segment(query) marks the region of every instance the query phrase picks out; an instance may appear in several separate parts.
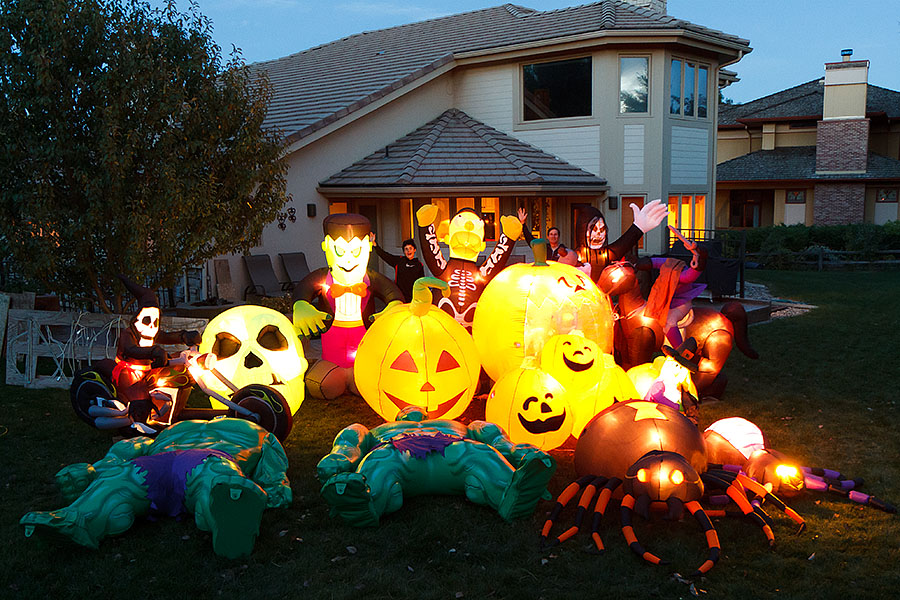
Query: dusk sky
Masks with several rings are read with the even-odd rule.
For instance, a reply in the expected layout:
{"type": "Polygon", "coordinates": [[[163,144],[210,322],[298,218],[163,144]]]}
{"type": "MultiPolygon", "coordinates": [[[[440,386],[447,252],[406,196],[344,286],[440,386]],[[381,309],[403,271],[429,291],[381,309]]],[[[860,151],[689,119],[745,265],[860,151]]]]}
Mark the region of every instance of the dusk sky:
{"type": "MultiPolygon", "coordinates": [[[[733,0],[668,0],[668,15],[749,39],[753,51],[728,69],[736,71],[741,80],[724,90],[724,95],[736,102],[746,102],[824,76],[824,62],[840,61],[840,49],[853,48],[853,58],[870,60],[869,83],[900,91],[900,4],[895,0],[755,0],[748,2],[733,0]]],[[[312,0],[198,0],[201,12],[212,19],[216,42],[227,52],[234,45],[240,48],[247,63],[278,58],[357,33],[504,4],[501,0],[337,0],[329,3],[312,0]]],[[[512,3],[539,10],[554,10],[582,4],[576,0],[521,0],[512,3]]],[[[188,0],[176,0],[181,10],[188,8],[188,0]]],[[[152,0],[152,5],[163,5],[165,0],[152,0]]]]}

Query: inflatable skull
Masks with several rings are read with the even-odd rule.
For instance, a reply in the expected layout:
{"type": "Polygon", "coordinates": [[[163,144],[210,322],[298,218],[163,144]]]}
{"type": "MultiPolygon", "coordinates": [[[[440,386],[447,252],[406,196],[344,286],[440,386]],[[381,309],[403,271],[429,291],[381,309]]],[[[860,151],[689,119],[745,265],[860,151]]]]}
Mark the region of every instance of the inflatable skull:
{"type": "MultiPolygon", "coordinates": [[[[304,375],[308,365],[290,320],[282,314],[272,309],[254,305],[243,305],[224,311],[210,321],[203,333],[200,353],[211,353],[216,357],[215,368],[238,388],[254,383],[268,385],[282,393],[290,406],[292,413],[296,412],[304,398],[304,375]]],[[[228,395],[232,392],[215,377],[208,375],[202,380],[211,388],[223,395],[228,395]]]]}

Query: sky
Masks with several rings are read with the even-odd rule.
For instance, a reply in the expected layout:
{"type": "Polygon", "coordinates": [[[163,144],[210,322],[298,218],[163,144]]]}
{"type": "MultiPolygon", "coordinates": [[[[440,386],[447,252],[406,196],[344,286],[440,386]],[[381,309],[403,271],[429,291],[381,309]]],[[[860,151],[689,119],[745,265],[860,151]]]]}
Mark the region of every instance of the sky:
{"type": "MultiPolygon", "coordinates": [[[[739,104],[824,76],[824,62],[839,62],[841,49],[852,48],[854,60],[870,60],[869,83],[900,91],[900,2],[891,0],[668,0],[668,15],[747,39],[754,50],[728,69],[736,71],[740,81],[723,90],[724,96],[739,104]]],[[[248,63],[278,58],[354,34],[504,4],[503,0],[331,0],[327,3],[320,0],[196,0],[202,13],[212,20],[214,38],[226,54],[236,45],[248,63]]],[[[576,0],[513,0],[512,3],[539,10],[552,10],[585,4],[576,0]]],[[[174,0],[179,9],[187,10],[189,0],[174,0]]],[[[161,6],[166,0],[151,0],[151,4],[161,6]]]]}

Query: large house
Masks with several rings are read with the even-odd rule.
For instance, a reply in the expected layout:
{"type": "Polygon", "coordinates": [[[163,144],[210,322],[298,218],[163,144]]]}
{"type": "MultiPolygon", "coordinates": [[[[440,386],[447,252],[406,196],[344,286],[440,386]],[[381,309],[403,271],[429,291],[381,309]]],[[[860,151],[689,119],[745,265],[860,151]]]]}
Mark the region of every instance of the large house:
{"type": "Polygon", "coordinates": [[[852,60],[852,50],[843,50],[843,61],[825,64],[825,77],[744,104],[720,107],[717,150],[718,154],[715,225],[721,228],[742,228],[778,224],[835,224],[865,222],[880,224],[899,219],[898,194],[900,187],[900,92],[868,84],[868,60],[852,60]]]}
{"type": "MultiPolygon", "coordinates": [[[[712,225],[718,85],[734,76],[721,68],[734,63],[751,50],[746,40],[666,15],[666,0],[607,0],[554,11],[540,11],[509,4],[356,35],[252,67],[266,72],[275,90],[266,125],[279,128],[289,142],[287,188],[292,199],[280,219],[266,228],[255,254],[270,254],[278,276],[286,278],[277,254],[304,251],[312,268],[324,265],[321,222],[328,213],[349,211],[364,214],[373,222],[379,244],[399,255],[401,240],[415,236],[414,211],[423,204],[437,203],[444,218],[467,206],[480,210],[497,236],[500,217],[525,206],[535,235],[543,235],[552,224],[561,228],[563,242],[570,246],[574,235],[573,210],[587,203],[605,212],[612,239],[631,223],[630,205],[664,197],[672,204],[671,222],[687,230],[712,225]]],[[[239,297],[249,280],[240,256],[218,258],[214,270],[221,295],[239,297]]],[[[643,241],[646,251],[661,252],[666,241],[662,231],[653,231],[643,241]]],[[[516,253],[526,254],[522,242],[516,253]]]]}

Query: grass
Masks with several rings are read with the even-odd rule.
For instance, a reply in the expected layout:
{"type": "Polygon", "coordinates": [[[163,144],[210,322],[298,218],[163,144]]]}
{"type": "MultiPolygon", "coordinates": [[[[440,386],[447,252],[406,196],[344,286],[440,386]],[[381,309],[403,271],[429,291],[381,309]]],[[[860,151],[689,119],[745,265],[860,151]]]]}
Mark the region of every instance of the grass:
{"type": "MultiPolygon", "coordinates": [[[[510,524],[491,511],[455,497],[413,497],[375,529],[355,530],[329,518],[314,476],[314,464],[329,451],[332,438],[343,426],[357,421],[373,427],[380,420],[361,400],[348,397],[332,402],[305,400],[286,445],[295,499],[291,509],[265,512],[255,551],[248,560],[228,561],[213,554],[209,535],[196,530],[191,520],[140,522],[124,535],[104,540],[99,551],[49,545],[24,538],[16,522],[26,511],[59,508],[61,501],[53,485],[53,473],[68,463],[99,460],[108,448],[111,438],[80,423],[72,412],[66,392],[0,387],[0,585],[1,597],[68,597],[115,598],[132,594],[145,598],[198,597],[281,598],[498,598],[691,597],[691,588],[671,577],[672,570],[687,574],[703,561],[706,546],[695,523],[638,522],[637,531],[644,545],[674,562],[672,567],[649,567],[630,553],[619,531],[615,509],[610,510],[601,529],[608,551],[601,557],[587,551],[590,541],[585,532],[550,552],[538,551],[538,533],[552,503],[542,501],[533,517],[510,524]]],[[[797,457],[804,464],[830,467],[867,480],[864,490],[886,500],[900,501],[900,437],[896,388],[898,377],[897,341],[900,280],[895,273],[752,272],[752,280],[768,284],[775,295],[819,306],[806,315],[753,326],[749,336],[762,357],[752,362],[735,350],[726,368],[730,381],[724,401],[702,407],[703,426],[723,416],[739,415],[754,421],[768,434],[770,446],[797,457]]],[[[718,566],[695,585],[710,597],[749,598],[894,597],[900,581],[900,518],[831,496],[809,494],[790,502],[807,519],[808,531],[797,537],[789,520],[774,513],[777,547],[768,550],[760,530],[740,519],[717,522],[724,553],[718,566]]],[[[571,448],[553,452],[560,465],[550,489],[556,495],[574,476],[571,448]]],[[[476,419],[484,407],[476,404],[466,414],[476,419]]]]}

